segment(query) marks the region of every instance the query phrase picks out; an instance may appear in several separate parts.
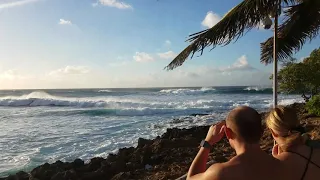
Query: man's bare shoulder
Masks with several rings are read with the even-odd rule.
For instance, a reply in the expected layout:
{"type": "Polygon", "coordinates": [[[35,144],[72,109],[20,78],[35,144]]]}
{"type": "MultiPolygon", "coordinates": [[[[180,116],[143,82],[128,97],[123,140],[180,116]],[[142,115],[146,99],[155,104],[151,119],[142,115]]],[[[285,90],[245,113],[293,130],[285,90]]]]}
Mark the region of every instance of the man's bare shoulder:
{"type": "Polygon", "coordinates": [[[209,178],[209,179],[218,180],[223,178],[222,173],[223,175],[223,170],[225,166],[225,163],[216,163],[212,165],[207,169],[207,171],[206,172],[209,178]]]}
{"type": "Polygon", "coordinates": [[[226,179],[233,178],[230,176],[234,173],[232,172],[236,173],[238,171],[237,164],[237,158],[235,157],[224,163],[216,163],[210,166],[207,171],[208,171],[208,175],[213,179],[217,180],[222,179],[226,179]]]}

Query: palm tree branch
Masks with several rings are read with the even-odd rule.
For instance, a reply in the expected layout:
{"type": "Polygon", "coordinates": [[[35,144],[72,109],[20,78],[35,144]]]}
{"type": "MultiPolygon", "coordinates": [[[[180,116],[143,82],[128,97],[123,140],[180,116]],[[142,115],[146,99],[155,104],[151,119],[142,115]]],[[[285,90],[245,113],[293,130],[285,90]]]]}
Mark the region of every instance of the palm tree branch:
{"type": "MultiPolygon", "coordinates": [[[[225,15],[221,21],[211,28],[191,35],[187,41],[191,43],[188,47],[183,50],[165,69],[171,70],[183,64],[187,58],[191,55],[191,59],[196,52],[203,53],[203,50],[207,47],[212,46],[213,49],[218,45],[226,45],[235,40],[243,36],[245,32],[250,30],[255,27],[268,15],[281,0],[243,0],[240,4],[236,6],[225,15]]],[[[282,0],[283,3],[288,4],[295,4],[297,0],[282,0]]]]}
{"type": "MultiPolygon", "coordinates": [[[[305,42],[314,38],[319,34],[320,26],[320,1],[316,0],[304,0],[302,3],[292,6],[284,12],[287,18],[282,25],[279,26],[278,36],[277,43],[277,59],[282,60],[292,56],[293,53],[299,51],[302,47],[305,42]]],[[[273,36],[261,44],[261,62],[267,64],[273,62],[273,36]]]]}

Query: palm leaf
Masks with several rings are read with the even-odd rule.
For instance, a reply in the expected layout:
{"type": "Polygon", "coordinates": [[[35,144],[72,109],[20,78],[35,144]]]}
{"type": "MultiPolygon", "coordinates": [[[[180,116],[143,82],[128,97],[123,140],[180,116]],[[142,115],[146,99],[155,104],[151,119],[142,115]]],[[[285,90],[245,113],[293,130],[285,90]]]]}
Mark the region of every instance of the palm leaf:
{"type": "MultiPolygon", "coordinates": [[[[196,52],[201,52],[202,56],[203,50],[207,47],[212,46],[213,49],[218,45],[226,45],[244,35],[245,32],[251,29],[256,27],[269,13],[275,9],[276,4],[280,4],[281,0],[245,0],[239,4],[232,9],[225,15],[221,21],[211,28],[191,35],[187,41],[192,43],[180,53],[165,69],[170,70],[182,65],[188,57],[192,54],[191,59],[196,52]]],[[[292,5],[297,3],[298,0],[282,0],[283,3],[292,5]]]]}
{"type": "MultiPolygon", "coordinates": [[[[277,45],[277,56],[278,60],[282,60],[292,56],[293,53],[299,51],[307,40],[311,40],[316,37],[319,33],[320,27],[320,0],[304,0],[302,3],[292,6],[284,12],[287,18],[283,24],[279,27],[277,45]]],[[[273,37],[268,39],[268,40],[261,44],[261,62],[267,64],[273,62],[273,37]]]]}

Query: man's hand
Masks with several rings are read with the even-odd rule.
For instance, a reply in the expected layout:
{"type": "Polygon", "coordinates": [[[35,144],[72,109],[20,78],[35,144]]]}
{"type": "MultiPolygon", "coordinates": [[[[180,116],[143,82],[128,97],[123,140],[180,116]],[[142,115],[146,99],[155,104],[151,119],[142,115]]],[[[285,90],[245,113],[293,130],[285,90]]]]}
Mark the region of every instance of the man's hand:
{"type": "MultiPolygon", "coordinates": [[[[216,169],[213,171],[206,170],[206,165],[208,158],[209,154],[209,150],[201,147],[197,155],[193,161],[188,172],[187,179],[197,180],[212,179],[218,179],[213,177],[215,176],[211,174],[213,173],[212,172],[216,173],[218,169],[214,168],[216,169]]],[[[225,123],[225,121],[223,121],[219,123],[211,126],[205,139],[206,141],[212,145],[217,142],[221,140],[224,135],[225,123]]]]}
{"type": "Polygon", "coordinates": [[[225,125],[225,121],[223,121],[215,125],[212,125],[209,130],[205,139],[206,141],[210,143],[210,145],[212,145],[218,142],[223,138],[224,134],[225,125]]]}

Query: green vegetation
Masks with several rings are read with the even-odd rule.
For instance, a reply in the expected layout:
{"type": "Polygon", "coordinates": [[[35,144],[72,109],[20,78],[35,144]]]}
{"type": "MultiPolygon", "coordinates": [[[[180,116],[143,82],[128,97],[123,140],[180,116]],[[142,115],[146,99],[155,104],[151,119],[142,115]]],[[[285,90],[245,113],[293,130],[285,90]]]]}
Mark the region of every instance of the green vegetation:
{"type": "Polygon", "coordinates": [[[306,108],[307,109],[309,113],[319,116],[320,116],[320,95],[317,95],[313,97],[312,98],[308,103],[307,101],[306,108]]]}
{"type": "Polygon", "coordinates": [[[283,63],[284,67],[280,70],[278,75],[279,87],[280,92],[291,93],[300,93],[304,99],[308,102],[310,98],[314,96],[319,94],[320,90],[320,48],[314,50],[310,55],[310,57],[306,58],[301,62],[295,63],[296,60],[291,58],[283,63]]]}

